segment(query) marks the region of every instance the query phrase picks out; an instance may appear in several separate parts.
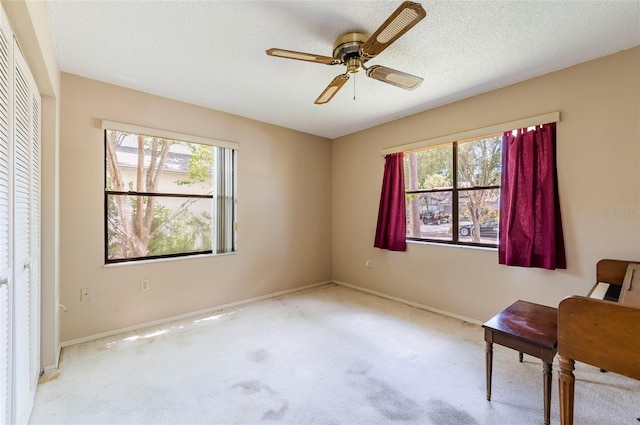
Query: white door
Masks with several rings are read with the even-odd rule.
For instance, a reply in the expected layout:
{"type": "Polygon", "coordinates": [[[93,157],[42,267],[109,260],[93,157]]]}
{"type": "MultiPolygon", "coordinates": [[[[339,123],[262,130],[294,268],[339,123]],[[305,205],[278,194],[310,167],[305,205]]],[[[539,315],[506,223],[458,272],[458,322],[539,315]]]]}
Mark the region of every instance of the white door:
{"type": "Polygon", "coordinates": [[[32,409],[40,367],[40,143],[41,101],[32,75],[15,40],[4,11],[0,5],[0,425],[27,423],[32,409]]]}
{"type": "Polygon", "coordinates": [[[11,228],[12,166],[11,160],[12,154],[10,132],[10,119],[9,115],[10,101],[9,93],[11,92],[10,66],[12,62],[10,41],[12,37],[5,22],[1,22],[0,29],[0,425],[5,425],[11,423],[11,401],[12,349],[11,340],[12,294],[10,290],[12,283],[11,256],[12,248],[11,244],[12,232],[11,228]]]}
{"type": "Polygon", "coordinates": [[[32,408],[39,372],[39,342],[40,336],[39,315],[40,311],[39,254],[38,247],[32,245],[40,240],[36,234],[39,229],[39,218],[34,216],[34,212],[39,212],[38,201],[40,195],[35,193],[34,182],[39,181],[39,161],[38,152],[34,152],[34,144],[39,149],[39,132],[36,128],[40,121],[40,97],[35,93],[35,84],[18,46],[14,42],[14,102],[13,115],[14,119],[13,144],[13,248],[14,252],[13,275],[13,400],[15,418],[19,424],[27,422],[32,408]]]}

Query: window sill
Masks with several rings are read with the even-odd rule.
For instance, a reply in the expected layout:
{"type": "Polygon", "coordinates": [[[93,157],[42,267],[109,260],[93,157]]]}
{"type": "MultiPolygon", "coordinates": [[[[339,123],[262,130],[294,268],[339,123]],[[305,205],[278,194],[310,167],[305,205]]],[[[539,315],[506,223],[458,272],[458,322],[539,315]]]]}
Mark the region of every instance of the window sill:
{"type": "Polygon", "coordinates": [[[498,247],[492,247],[469,245],[465,244],[447,243],[442,243],[426,241],[406,240],[407,244],[426,245],[453,248],[460,248],[480,250],[487,251],[496,251],[497,253],[498,247]]]}
{"type": "Polygon", "coordinates": [[[157,263],[161,263],[171,261],[180,261],[213,257],[218,257],[229,256],[239,254],[236,250],[233,252],[217,254],[204,254],[189,256],[162,258],[153,259],[114,263],[104,264],[103,268],[108,268],[126,266],[139,265],[157,263]]]}

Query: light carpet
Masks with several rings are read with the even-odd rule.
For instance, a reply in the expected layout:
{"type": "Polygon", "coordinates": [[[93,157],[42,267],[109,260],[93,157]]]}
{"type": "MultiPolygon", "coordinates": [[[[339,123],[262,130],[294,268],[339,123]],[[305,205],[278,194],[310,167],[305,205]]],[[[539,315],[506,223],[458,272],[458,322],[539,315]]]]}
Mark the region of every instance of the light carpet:
{"type": "MultiPolygon", "coordinates": [[[[515,351],[494,344],[493,392],[490,403],[485,397],[485,346],[482,327],[348,288],[331,284],[206,315],[64,348],[59,370],[42,375],[30,424],[297,424],[357,425],[394,424],[446,425],[543,424],[542,363],[528,355],[521,364],[515,351]]],[[[580,425],[637,424],[640,413],[640,382],[577,363],[575,424],[580,425]]],[[[551,423],[559,424],[556,361],[552,399],[551,423]]]]}

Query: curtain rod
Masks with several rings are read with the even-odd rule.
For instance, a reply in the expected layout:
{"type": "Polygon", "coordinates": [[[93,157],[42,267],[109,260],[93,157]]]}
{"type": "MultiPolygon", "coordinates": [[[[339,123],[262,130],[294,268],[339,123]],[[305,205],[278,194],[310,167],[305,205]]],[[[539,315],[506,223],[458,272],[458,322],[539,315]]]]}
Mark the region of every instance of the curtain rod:
{"type": "Polygon", "coordinates": [[[424,140],[381,149],[381,154],[384,156],[395,153],[414,150],[451,142],[470,139],[503,132],[516,129],[546,124],[560,121],[560,111],[556,111],[544,114],[484,127],[424,140]]]}

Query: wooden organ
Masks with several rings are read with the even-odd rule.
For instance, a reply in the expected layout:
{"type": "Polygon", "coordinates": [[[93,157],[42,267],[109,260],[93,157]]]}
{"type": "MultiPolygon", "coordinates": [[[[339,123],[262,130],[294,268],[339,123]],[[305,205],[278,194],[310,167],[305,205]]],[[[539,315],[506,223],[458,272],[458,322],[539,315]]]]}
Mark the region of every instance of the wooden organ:
{"type": "Polygon", "coordinates": [[[579,361],[616,373],[636,379],[640,379],[640,262],[604,259],[598,262],[596,269],[597,282],[587,297],[571,296],[560,302],[558,310],[558,346],[560,413],[561,425],[573,425],[574,392],[575,380],[574,372],[575,361],[579,361]],[[620,293],[616,301],[616,292],[620,293]]]}

